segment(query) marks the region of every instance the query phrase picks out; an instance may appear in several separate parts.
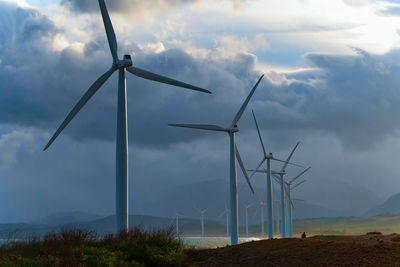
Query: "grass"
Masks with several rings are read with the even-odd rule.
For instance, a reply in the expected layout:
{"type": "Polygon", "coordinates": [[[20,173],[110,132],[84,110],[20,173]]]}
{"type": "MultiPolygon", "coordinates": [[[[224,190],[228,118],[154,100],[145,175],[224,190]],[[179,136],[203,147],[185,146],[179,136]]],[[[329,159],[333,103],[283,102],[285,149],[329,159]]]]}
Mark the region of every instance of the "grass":
{"type": "Polygon", "coordinates": [[[42,238],[37,238],[33,237],[22,240],[11,240],[0,248],[0,266],[181,266],[185,259],[185,253],[181,243],[174,238],[172,229],[152,231],[144,231],[136,228],[126,233],[122,233],[118,235],[111,234],[104,236],[98,236],[95,232],[78,229],[63,229],[56,233],[48,233],[42,238]]]}

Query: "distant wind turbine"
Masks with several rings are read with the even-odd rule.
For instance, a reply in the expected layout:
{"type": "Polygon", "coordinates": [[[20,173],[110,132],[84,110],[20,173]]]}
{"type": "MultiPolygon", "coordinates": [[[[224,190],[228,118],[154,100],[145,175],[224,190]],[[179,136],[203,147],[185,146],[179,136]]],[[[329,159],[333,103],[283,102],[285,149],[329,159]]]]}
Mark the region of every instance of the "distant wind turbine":
{"type": "Polygon", "coordinates": [[[244,205],[245,209],[245,222],[246,232],[246,236],[247,238],[249,234],[248,229],[248,208],[252,206],[251,204],[249,205],[244,205]]]}
{"type": "Polygon", "coordinates": [[[235,245],[238,244],[238,233],[239,229],[238,218],[238,196],[237,183],[236,160],[237,160],[242,171],[251,190],[254,195],[254,191],[246,172],[235,141],[235,133],[239,131],[237,124],[241,117],[251,98],[259,84],[264,75],[261,75],[257,82],[245,100],[229,127],[227,128],[215,125],[187,124],[168,124],[171,126],[178,127],[191,128],[205,130],[225,132],[229,134],[230,140],[230,193],[231,229],[231,245],[235,245]]]}
{"type": "Polygon", "coordinates": [[[195,207],[195,208],[199,213],[200,211],[201,217],[201,221],[200,219],[201,225],[201,238],[204,238],[204,213],[209,209],[207,208],[206,208],[202,210],[200,210],[195,207]]]}
{"type": "Polygon", "coordinates": [[[273,212],[272,195],[272,191],[271,168],[271,160],[279,161],[280,162],[284,162],[285,164],[289,164],[302,167],[302,166],[275,158],[272,153],[267,154],[261,135],[254,111],[252,111],[253,117],[258,135],[261,145],[263,152],[263,158],[259,164],[253,171],[253,172],[250,177],[251,178],[259,169],[264,162],[265,160],[267,163],[267,170],[266,168],[267,176],[267,209],[268,231],[268,237],[269,239],[273,238],[273,212]]]}
{"type": "Polygon", "coordinates": [[[183,217],[184,216],[178,213],[176,213],[176,234],[179,238],[180,233],[179,230],[179,217],[183,217]]]}
{"type": "Polygon", "coordinates": [[[228,239],[229,237],[229,223],[230,211],[225,202],[225,210],[218,216],[221,217],[222,215],[226,215],[226,233],[228,239]]]}
{"type": "Polygon", "coordinates": [[[207,93],[211,93],[210,91],[185,83],[138,68],[134,67],[130,55],[125,55],[121,61],[118,57],[118,49],[116,37],[104,0],[98,0],[113,61],[111,68],[96,80],[89,88],[83,96],[74,107],[56,131],[44,149],[45,151],[52,144],[57,137],[81,109],[111,76],[115,71],[119,70],[118,95],[117,122],[116,147],[116,206],[117,232],[128,231],[129,227],[128,216],[128,138],[127,113],[126,71],[145,79],[207,93]]]}

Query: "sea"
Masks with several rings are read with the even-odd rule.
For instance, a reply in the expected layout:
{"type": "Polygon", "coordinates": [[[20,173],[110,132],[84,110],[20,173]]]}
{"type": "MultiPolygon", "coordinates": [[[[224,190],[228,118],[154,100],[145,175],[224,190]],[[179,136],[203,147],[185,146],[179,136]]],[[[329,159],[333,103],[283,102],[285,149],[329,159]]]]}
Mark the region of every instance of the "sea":
{"type": "MultiPolygon", "coordinates": [[[[223,247],[229,245],[230,245],[230,238],[224,237],[180,237],[182,238],[178,238],[182,241],[184,247],[187,248],[212,248],[223,247]]],[[[261,238],[255,237],[250,237],[246,238],[239,238],[239,243],[243,243],[248,242],[261,240],[261,238]]]]}

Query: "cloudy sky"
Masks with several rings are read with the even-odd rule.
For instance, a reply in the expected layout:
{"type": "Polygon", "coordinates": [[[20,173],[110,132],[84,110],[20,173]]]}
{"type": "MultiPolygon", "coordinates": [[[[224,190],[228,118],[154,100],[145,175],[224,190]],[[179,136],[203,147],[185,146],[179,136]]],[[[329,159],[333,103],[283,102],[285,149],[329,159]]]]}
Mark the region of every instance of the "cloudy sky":
{"type": "MultiPolygon", "coordinates": [[[[248,93],[261,74],[266,74],[239,124],[238,145],[245,163],[250,168],[254,168],[262,154],[251,117],[251,108],[256,112],[267,148],[277,157],[285,158],[295,143],[302,142],[293,160],[311,166],[304,189],[303,199],[311,199],[312,186],[340,182],[369,190],[382,200],[400,191],[398,156],[400,152],[400,63],[400,5],[397,1],[365,0],[273,0],[269,1],[249,0],[162,0],[140,1],[106,1],[119,43],[119,55],[132,54],[134,65],[209,89],[214,93],[210,95],[159,84],[128,75],[128,102],[130,189],[130,211],[140,212],[145,202],[176,186],[214,179],[228,179],[228,138],[225,134],[167,127],[167,123],[203,123],[227,126],[248,93]]],[[[93,0],[0,0],[0,222],[24,221],[59,211],[79,210],[106,215],[114,213],[116,98],[117,75],[113,76],[82,110],[46,152],[41,151],[50,137],[71,109],[95,79],[107,70],[112,62],[97,2],[93,0]]],[[[259,186],[266,184],[262,177],[254,177],[254,183],[259,186]]],[[[289,169],[289,177],[299,170],[289,169]]]]}

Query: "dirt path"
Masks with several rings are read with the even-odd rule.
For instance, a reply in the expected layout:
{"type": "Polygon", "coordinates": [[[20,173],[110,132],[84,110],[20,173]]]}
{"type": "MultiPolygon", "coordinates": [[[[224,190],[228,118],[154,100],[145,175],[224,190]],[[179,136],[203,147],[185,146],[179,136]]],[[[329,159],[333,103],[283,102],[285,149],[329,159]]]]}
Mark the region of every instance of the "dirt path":
{"type": "Polygon", "coordinates": [[[216,249],[192,250],[187,251],[189,257],[188,266],[400,266],[400,235],[393,234],[391,235],[369,234],[360,236],[316,236],[311,238],[303,239],[294,238],[288,239],[281,239],[265,240],[246,243],[235,246],[230,246],[216,249]]]}

